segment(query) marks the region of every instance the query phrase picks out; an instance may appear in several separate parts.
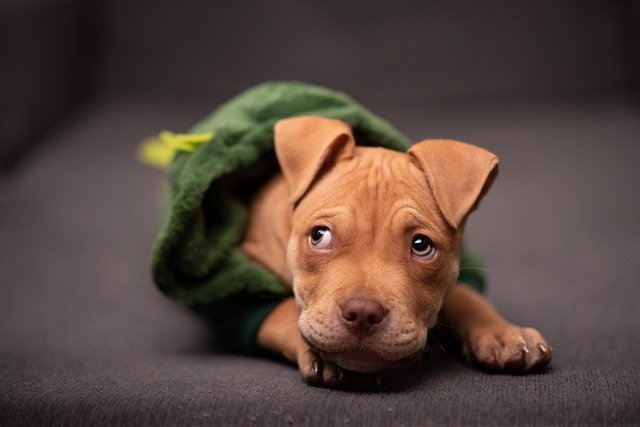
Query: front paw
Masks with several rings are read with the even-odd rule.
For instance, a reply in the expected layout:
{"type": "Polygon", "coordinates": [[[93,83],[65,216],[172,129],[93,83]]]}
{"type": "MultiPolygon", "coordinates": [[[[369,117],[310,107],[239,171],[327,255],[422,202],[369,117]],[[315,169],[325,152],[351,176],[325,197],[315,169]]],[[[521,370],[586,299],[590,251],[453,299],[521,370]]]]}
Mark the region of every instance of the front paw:
{"type": "Polygon", "coordinates": [[[347,370],[342,368],[333,362],[327,360],[323,360],[319,353],[315,351],[304,342],[299,349],[297,359],[299,370],[305,382],[311,385],[318,386],[323,386],[333,388],[362,390],[375,388],[380,386],[380,378],[379,373],[360,373],[347,370]]]}
{"type": "Polygon", "coordinates": [[[472,330],[463,344],[463,353],[468,362],[475,363],[488,370],[521,373],[539,369],[549,364],[552,358],[552,349],[547,342],[536,329],[508,324],[499,324],[479,328],[472,330]]]}

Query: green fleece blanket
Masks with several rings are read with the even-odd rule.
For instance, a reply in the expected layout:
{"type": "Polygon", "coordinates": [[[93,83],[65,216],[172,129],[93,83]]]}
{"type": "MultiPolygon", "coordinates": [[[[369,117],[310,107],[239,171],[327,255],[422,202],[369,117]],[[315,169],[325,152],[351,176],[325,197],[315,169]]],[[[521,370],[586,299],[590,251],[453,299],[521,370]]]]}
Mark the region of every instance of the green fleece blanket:
{"type": "MultiPolygon", "coordinates": [[[[177,152],[168,170],[170,198],[163,221],[152,251],[152,273],[157,286],[168,296],[203,312],[225,314],[218,317],[231,318],[239,312],[243,301],[260,296],[281,298],[290,294],[289,290],[274,274],[248,259],[239,249],[247,221],[249,201],[256,190],[278,171],[273,145],[273,126],[280,119],[292,116],[313,115],[339,119],[351,125],[357,143],[404,151],[410,146],[410,141],[387,122],[371,113],[345,94],[316,86],[295,82],[268,82],[245,91],[221,106],[191,129],[190,133],[213,132],[213,138],[196,149],[193,153],[177,152]]],[[[460,280],[481,291],[485,285],[476,261],[463,251],[462,255],[460,280]]],[[[253,333],[272,305],[251,311],[259,311],[250,328],[253,333]]]]}

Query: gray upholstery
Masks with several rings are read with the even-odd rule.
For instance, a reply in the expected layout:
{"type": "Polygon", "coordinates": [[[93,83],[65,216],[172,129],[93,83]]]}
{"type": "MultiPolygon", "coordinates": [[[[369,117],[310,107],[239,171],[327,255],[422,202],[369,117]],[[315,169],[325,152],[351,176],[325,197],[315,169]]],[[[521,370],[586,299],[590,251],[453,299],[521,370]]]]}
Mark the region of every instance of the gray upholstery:
{"type": "MultiPolygon", "coordinates": [[[[103,91],[45,135],[15,170],[0,177],[0,425],[37,424],[272,425],[587,424],[640,424],[640,352],[639,269],[640,107],[621,80],[614,91],[598,92],[595,82],[589,90],[577,83],[561,96],[549,96],[554,90],[533,78],[531,88],[503,96],[494,84],[478,90],[462,85],[467,97],[418,97],[391,83],[385,96],[374,96],[365,89],[376,81],[341,80],[344,71],[317,71],[318,80],[349,90],[374,111],[390,120],[414,139],[433,137],[457,138],[483,146],[501,155],[500,178],[466,227],[470,248],[484,259],[490,280],[489,297],[513,322],[539,327],[555,348],[555,359],[545,372],[527,376],[489,374],[470,368],[431,339],[431,352],[416,367],[388,374],[380,391],[364,393],[311,388],[302,382],[295,368],[279,360],[219,353],[212,332],[190,313],[160,295],[149,279],[148,258],[157,220],[162,174],[139,164],[134,153],[139,140],[162,129],[183,130],[221,101],[227,83],[236,90],[267,74],[278,78],[278,66],[250,77],[226,75],[201,96],[192,95],[205,86],[199,70],[191,90],[187,71],[166,67],[147,86],[124,71],[125,46],[154,63],[157,46],[131,30],[134,20],[124,2],[103,5],[108,29],[102,75],[93,77],[103,91]]],[[[590,78],[603,84],[625,73],[610,63],[596,65],[590,78]]],[[[585,16],[598,12],[605,2],[588,1],[585,16]]],[[[151,64],[142,62],[130,69],[150,77],[151,64]]],[[[497,36],[487,51],[499,52],[501,36],[497,36]]],[[[301,64],[296,76],[303,80],[307,71],[301,64]]],[[[549,70],[562,61],[547,58],[549,70]]],[[[442,5],[445,16],[459,16],[442,5]]],[[[321,37],[348,37],[340,32],[321,37]]],[[[606,47],[607,36],[595,45],[606,47]]],[[[331,47],[331,39],[317,41],[331,47]]]]}
{"type": "Polygon", "coordinates": [[[83,49],[93,49],[86,44],[87,38],[82,29],[87,26],[88,22],[83,25],[78,0],[7,0],[0,3],[0,94],[0,169],[11,166],[29,148],[29,144],[64,117],[73,103],[77,101],[85,87],[85,81],[89,76],[80,57],[83,49]]]}
{"type": "Polygon", "coordinates": [[[269,79],[301,79],[357,94],[395,99],[402,97],[429,99],[446,97],[552,93],[615,88],[629,80],[629,45],[622,42],[625,30],[623,19],[626,1],[581,0],[578,4],[573,1],[539,0],[534,2],[494,0],[479,6],[474,0],[385,2],[328,0],[305,2],[281,0],[276,5],[258,0],[235,2],[224,6],[207,0],[190,0],[179,5],[169,0],[156,0],[152,8],[145,1],[114,0],[104,3],[100,13],[110,18],[107,22],[109,34],[105,44],[105,67],[101,75],[107,91],[176,94],[199,98],[215,95],[231,96],[245,87],[269,79]]]}

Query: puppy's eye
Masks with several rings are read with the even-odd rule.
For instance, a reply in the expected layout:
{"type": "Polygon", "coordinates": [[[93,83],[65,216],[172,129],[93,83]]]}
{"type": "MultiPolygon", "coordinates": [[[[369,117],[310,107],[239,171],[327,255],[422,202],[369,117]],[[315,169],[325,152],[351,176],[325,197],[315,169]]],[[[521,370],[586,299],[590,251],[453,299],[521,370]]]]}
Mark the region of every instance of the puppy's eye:
{"type": "Polygon", "coordinates": [[[332,241],[332,234],[330,230],[326,227],[316,227],[312,229],[309,238],[309,240],[312,246],[316,249],[326,249],[331,245],[332,241]]]}
{"type": "Polygon", "coordinates": [[[412,254],[423,259],[430,260],[435,256],[436,250],[434,244],[426,235],[418,234],[413,237],[411,248],[412,254]]]}

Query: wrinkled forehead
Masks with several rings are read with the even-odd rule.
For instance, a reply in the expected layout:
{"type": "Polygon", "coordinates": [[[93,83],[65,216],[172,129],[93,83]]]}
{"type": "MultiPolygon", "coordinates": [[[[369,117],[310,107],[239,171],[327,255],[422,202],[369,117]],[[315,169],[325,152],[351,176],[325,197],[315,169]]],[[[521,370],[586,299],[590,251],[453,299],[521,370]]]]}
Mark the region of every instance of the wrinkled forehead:
{"type": "Polygon", "coordinates": [[[366,216],[373,220],[382,221],[392,216],[398,217],[405,221],[410,220],[428,222],[430,226],[445,230],[449,227],[441,214],[423,172],[406,153],[398,152],[381,148],[357,147],[353,158],[339,162],[316,181],[308,193],[301,201],[295,213],[307,218],[318,212],[351,211],[358,216],[366,216]]]}

